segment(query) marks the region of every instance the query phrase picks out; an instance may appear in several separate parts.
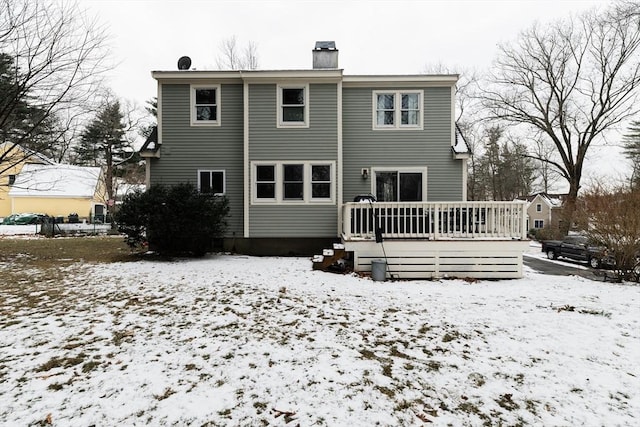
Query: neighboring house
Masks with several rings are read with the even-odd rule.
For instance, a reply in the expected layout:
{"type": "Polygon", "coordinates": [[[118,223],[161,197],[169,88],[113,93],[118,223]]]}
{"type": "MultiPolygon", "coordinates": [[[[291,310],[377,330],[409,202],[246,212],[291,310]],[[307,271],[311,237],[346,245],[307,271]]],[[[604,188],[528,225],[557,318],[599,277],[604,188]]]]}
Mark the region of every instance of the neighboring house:
{"type": "Polygon", "coordinates": [[[153,71],[152,76],[158,81],[158,126],[140,151],[146,159],[147,185],[192,182],[203,192],[225,195],[231,207],[225,243],[226,249],[255,254],[304,254],[340,240],[353,253],[356,270],[370,270],[371,258],[387,257],[390,277],[436,277],[450,275],[493,277],[519,277],[522,273],[522,244],[526,236],[524,202],[466,202],[468,146],[456,131],[454,106],[457,75],[345,75],[338,67],[338,52],[333,42],[318,42],[313,52],[313,69],[258,71],[153,71]],[[354,203],[355,197],[372,193],[378,201],[354,203]]]}
{"type": "Polygon", "coordinates": [[[27,149],[21,146],[5,142],[0,144],[0,218],[8,216],[12,213],[11,202],[8,194],[15,182],[17,176],[25,164],[53,164],[53,161],[40,154],[27,149]]]}
{"type": "Polygon", "coordinates": [[[23,213],[30,212],[41,213],[56,217],[66,217],[72,214],[77,214],[82,219],[102,218],[106,212],[105,200],[106,194],[103,176],[100,167],[85,167],[61,164],[45,165],[26,164],[17,176],[9,194],[13,213],[23,213]]]}
{"type": "Polygon", "coordinates": [[[559,223],[560,219],[561,210],[566,194],[553,194],[541,192],[520,198],[522,200],[526,200],[529,204],[527,209],[528,219],[528,223],[527,230],[533,229],[537,230],[546,227],[557,227],[559,223]]]}

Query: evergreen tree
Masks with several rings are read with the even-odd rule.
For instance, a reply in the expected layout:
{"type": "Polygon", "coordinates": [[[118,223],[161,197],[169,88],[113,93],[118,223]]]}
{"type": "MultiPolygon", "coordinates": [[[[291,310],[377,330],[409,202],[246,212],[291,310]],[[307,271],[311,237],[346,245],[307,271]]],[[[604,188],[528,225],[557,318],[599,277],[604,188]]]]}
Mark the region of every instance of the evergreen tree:
{"type": "Polygon", "coordinates": [[[135,152],[132,147],[130,142],[126,140],[123,119],[119,101],[107,102],[82,133],[80,143],[74,150],[77,157],[75,162],[85,165],[103,167],[105,175],[105,184],[108,199],[115,199],[115,178],[121,176],[127,164],[136,160],[135,152]]]}
{"type": "MultiPolygon", "coordinates": [[[[57,134],[55,117],[36,105],[34,99],[30,94],[28,88],[24,88],[19,82],[24,79],[20,70],[16,65],[14,58],[10,54],[0,53],[0,143],[19,144],[34,151],[43,151],[50,146],[57,134]]],[[[9,167],[13,165],[7,164],[0,159],[0,165],[9,167]]],[[[0,174],[3,168],[0,166],[0,174]]]]}
{"type": "Polygon", "coordinates": [[[632,188],[640,188],[640,121],[632,121],[628,129],[628,133],[624,135],[623,142],[624,152],[627,158],[631,160],[633,169],[632,170],[631,182],[632,188]]]}

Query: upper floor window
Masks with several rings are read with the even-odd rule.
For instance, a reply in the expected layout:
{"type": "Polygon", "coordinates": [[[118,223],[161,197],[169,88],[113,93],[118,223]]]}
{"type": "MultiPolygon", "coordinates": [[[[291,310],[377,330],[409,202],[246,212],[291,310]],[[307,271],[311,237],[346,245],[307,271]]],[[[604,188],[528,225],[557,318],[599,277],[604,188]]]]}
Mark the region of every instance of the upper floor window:
{"type": "Polygon", "coordinates": [[[373,125],[374,129],[422,129],[422,103],[423,91],[375,91],[373,94],[373,125]]]}
{"type": "Polygon", "coordinates": [[[542,205],[540,204],[536,204],[536,212],[541,212],[542,210],[542,205]]]}
{"type": "Polygon", "coordinates": [[[217,84],[212,86],[191,86],[191,123],[194,125],[220,125],[220,88],[217,84]]]}
{"type": "Polygon", "coordinates": [[[198,170],[198,187],[200,192],[210,194],[221,195],[225,194],[225,172],[222,170],[198,170]]]}
{"type": "Polygon", "coordinates": [[[16,175],[12,174],[10,175],[8,175],[8,185],[10,186],[14,185],[16,179],[16,175]]]}
{"type": "Polygon", "coordinates": [[[308,127],[308,85],[302,86],[278,86],[278,127],[308,127]]]}

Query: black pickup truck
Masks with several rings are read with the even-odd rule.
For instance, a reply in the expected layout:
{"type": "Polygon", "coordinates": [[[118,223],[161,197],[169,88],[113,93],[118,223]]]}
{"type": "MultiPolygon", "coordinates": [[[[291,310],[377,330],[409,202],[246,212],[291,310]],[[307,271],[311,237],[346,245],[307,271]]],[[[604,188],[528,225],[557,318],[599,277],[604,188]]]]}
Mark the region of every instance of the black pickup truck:
{"type": "Polygon", "coordinates": [[[579,235],[572,235],[565,237],[562,241],[552,240],[542,241],[542,251],[546,253],[549,259],[556,259],[560,257],[569,258],[575,260],[588,262],[592,268],[599,268],[602,266],[608,266],[612,265],[612,258],[609,256],[604,248],[590,245],[587,237],[579,235]]]}

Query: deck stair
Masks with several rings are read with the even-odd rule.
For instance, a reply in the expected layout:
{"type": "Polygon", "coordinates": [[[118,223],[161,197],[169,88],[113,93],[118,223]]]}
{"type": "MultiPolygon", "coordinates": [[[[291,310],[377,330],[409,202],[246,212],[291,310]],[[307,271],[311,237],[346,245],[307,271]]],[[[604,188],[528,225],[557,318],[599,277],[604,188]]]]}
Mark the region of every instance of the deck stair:
{"type": "Polygon", "coordinates": [[[339,243],[334,243],[332,249],[324,249],[322,255],[315,255],[313,258],[313,270],[330,271],[345,271],[347,263],[347,261],[350,257],[343,244],[339,243]]]}

